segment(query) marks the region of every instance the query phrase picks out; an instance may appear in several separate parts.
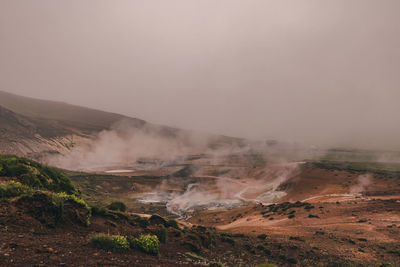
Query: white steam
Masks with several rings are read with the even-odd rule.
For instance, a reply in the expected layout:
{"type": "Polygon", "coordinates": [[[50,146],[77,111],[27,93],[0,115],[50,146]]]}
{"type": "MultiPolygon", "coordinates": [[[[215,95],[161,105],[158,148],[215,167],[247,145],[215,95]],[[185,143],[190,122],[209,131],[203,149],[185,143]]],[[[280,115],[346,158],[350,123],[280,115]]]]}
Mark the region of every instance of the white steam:
{"type": "Polygon", "coordinates": [[[359,194],[365,191],[368,185],[369,186],[371,184],[373,179],[371,174],[366,174],[364,175],[360,175],[357,180],[358,182],[358,183],[350,188],[350,193],[353,194],[359,194]]]}
{"type": "Polygon", "coordinates": [[[231,208],[239,206],[249,202],[257,202],[267,204],[275,202],[287,194],[278,190],[279,185],[298,174],[300,163],[282,163],[280,164],[272,164],[255,171],[248,171],[247,174],[239,178],[233,178],[217,176],[200,176],[201,173],[194,174],[198,182],[188,184],[185,191],[181,193],[175,191],[168,193],[168,186],[166,182],[154,191],[145,195],[141,200],[144,202],[165,202],[168,210],[172,213],[182,216],[194,211],[196,209],[206,209],[231,208]]]}
{"type": "Polygon", "coordinates": [[[69,152],[61,155],[51,156],[44,161],[48,164],[67,169],[76,170],[84,170],[88,171],[92,170],[103,169],[108,167],[131,166],[141,159],[152,159],[155,164],[158,159],[162,159],[158,163],[163,165],[163,162],[176,161],[183,156],[192,153],[197,153],[207,144],[207,137],[195,134],[164,127],[147,124],[138,126],[128,121],[122,121],[117,123],[109,130],[105,130],[99,133],[95,139],[88,143],[79,144],[69,152]]]}

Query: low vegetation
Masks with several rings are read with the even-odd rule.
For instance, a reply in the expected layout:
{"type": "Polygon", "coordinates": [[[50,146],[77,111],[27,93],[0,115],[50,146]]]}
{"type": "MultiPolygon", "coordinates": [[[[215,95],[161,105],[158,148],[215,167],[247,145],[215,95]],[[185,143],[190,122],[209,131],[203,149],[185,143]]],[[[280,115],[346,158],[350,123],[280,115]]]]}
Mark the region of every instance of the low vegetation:
{"type": "Polygon", "coordinates": [[[313,162],[313,165],[319,168],[330,170],[348,171],[351,172],[371,173],[399,177],[400,175],[400,163],[387,163],[364,161],[348,161],[326,160],[320,160],[322,161],[313,162]]]}
{"type": "Polygon", "coordinates": [[[3,198],[10,198],[19,196],[24,195],[30,195],[32,194],[34,190],[28,186],[16,181],[10,180],[12,181],[2,182],[0,184],[0,197],[3,198]]]}
{"type": "MultiPolygon", "coordinates": [[[[307,210],[314,208],[315,207],[306,202],[302,202],[298,201],[294,203],[288,202],[286,202],[278,204],[272,204],[268,206],[268,212],[277,212],[281,211],[284,212],[290,209],[303,207],[307,210]]],[[[290,214],[292,214],[296,211],[291,211],[290,214]]]]}
{"type": "Polygon", "coordinates": [[[159,255],[159,241],[157,236],[155,235],[141,235],[137,238],[135,238],[129,239],[129,243],[131,248],[137,248],[149,254],[155,255],[159,255]]]}
{"type": "Polygon", "coordinates": [[[125,212],[127,209],[126,204],[120,201],[115,201],[111,203],[108,207],[110,210],[117,211],[125,212]]]}
{"type": "Polygon", "coordinates": [[[0,155],[0,177],[10,177],[23,184],[36,189],[42,189],[57,192],[65,192],[69,194],[77,193],[69,178],[60,172],[53,168],[47,167],[40,164],[34,161],[24,158],[13,156],[4,155],[0,155]]]}
{"type": "Polygon", "coordinates": [[[126,251],[130,249],[139,249],[146,253],[153,255],[159,255],[159,238],[155,235],[141,235],[136,238],[127,238],[126,236],[116,235],[111,235],[100,233],[95,235],[90,238],[90,242],[94,247],[105,250],[117,252],[121,252],[126,251]]]}
{"type": "Polygon", "coordinates": [[[129,243],[126,237],[125,236],[115,235],[95,234],[97,235],[92,236],[90,240],[91,243],[94,247],[106,250],[114,251],[119,252],[128,250],[130,247],[129,243]]]}
{"type": "Polygon", "coordinates": [[[173,219],[169,219],[166,223],[166,227],[172,227],[179,230],[180,228],[177,221],[173,219]]]}
{"type": "Polygon", "coordinates": [[[0,184],[0,198],[15,198],[15,203],[28,209],[28,213],[44,222],[54,225],[63,221],[78,221],[83,224],[88,226],[90,223],[91,211],[91,207],[80,197],[68,178],[60,172],[55,169],[44,166],[36,162],[23,158],[12,156],[0,155],[0,176],[3,180],[0,184]],[[44,210],[47,214],[47,218],[42,217],[45,215],[44,210]]]}
{"type": "Polygon", "coordinates": [[[162,225],[158,231],[157,232],[157,236],[160,242],[165,244],[167,241],[167,236],[168,232],[166,228],[162,225]]]}

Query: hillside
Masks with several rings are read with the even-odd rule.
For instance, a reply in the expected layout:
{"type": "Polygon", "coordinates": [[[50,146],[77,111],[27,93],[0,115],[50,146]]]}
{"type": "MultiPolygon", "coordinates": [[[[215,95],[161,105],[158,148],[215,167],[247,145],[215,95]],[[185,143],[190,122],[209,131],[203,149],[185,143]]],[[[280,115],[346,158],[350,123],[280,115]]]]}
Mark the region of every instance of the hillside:
{"type": "MultiPolygon", "coordinates": [[[[0,105],[14,112],[30,118],[34,118],[57,121],[61,123],[65,126],[68,126],[89,132],[94,131],[98,131],[109,128],[114,123],[117,121],[128,117],[121,115],[83,107],[72,105],[66,103],[46,100],[42,100],[28,97],[21,96],[6,92],[0,91],[0,105]]],[[[136,119],[128,118],[132,120],[136,120],[138,124],[143,124],[146,122],[136,119]]]]}
{"type": "Polygon", "coordinates": [[[81,132],[72,128],[67,127],[56,121],[34,118],[30,118],[16,113],[10,110],[0,106],[0,154],[13,154],[23,156],[28,156],[33,158],[37,157],[37,154],[47,152],[51,153],[58,152],[56,153],[67,151],[71,144],[73,135],[76,135],[75,140],[80,140],[77,138],[85,138],[85,135],[81,132]]]}
{"type": "Polygon", "coordinates": [[[206,145],[212,148],[217,148],[223,146],[230,146],[234,144],[242,147],[244,139],[198,133],[171,127],[152,124],[142,120],[121,115],[59,102],[31,98],[0,91],[0,154],[14,154],[39,160],[49,154],[66,154],[74,147],[94,142],[101,131],[114,131],[118,135],[127,138],[137,133],[153,138],[153,144],[160,138],[164,142],[172,141],[187,146],[193,145],[193,135],[203,140],[207,140],[206,145]]]}

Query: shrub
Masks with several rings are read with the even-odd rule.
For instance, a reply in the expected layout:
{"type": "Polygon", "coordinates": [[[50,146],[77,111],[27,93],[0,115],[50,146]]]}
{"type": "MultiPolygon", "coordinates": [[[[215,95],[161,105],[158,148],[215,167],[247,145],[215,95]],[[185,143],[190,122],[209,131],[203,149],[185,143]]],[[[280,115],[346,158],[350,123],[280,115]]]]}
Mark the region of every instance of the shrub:
{"type": "Polygon", "coordinates": [[[54,194],[55,196],[60,198],[64,200],[69,200],[81,205],[82,206],[86,209],[89,210],[91,210],[91,207],[81,198],[75,195],[71,195],[64,192],[60,192],[62,193],[56,193],[54,194]]]}
{"type": "Polygon", "coordinates": [[[235,240],[230,237],[224,236],[222,236],[221,239],[222,243],[223,242],[229,243],[234,246],[235,244],[235,240]]]}
{"type": "Polygon", "coordinates": [[[140,235],[139,238],[135,238],[129,239],[130,246],[133,248],[137,248],[149,254],[156,255],[160,254],[159,253],[159,241],[157,236],[155,235],[140,235]]]}
{"type": "Polygon", "coordinates": [[[189,234],[188,237],[190,239],[197,242],[197,243],[201,244],[201,239],[198,235],[194,234],[189,234]]]}
{"type": "Polygon", "coordinates": [[[7,182],[0,183],[0,196],[3,198],[9,198],[18,196],[23,195],[31,195],[34,191],[29,187],[20,183],[20,182],[13,181],[9,181],[7,182]]]}
{"type": "Polygon", "coordinates": [[[95,215],[106,215],[108,214],[108,210],[104,207],[99,205],[91,205],[92,214],[95,215]]]}
{"type": "Polygon", "coordinates": [[[179,230],[180,228],[176,220],[172,219],[169,219],[166,223],[166,225],[164,226],[168,227],[172,227],[179,230]]]}
{"type": "Polygon", "coordinates": [[[125,204],[123,202],[119,201],[115,201],[111,203],[108,207],[110,210],[117,211],[125,212],[127,208],[125,204]]]}
{"type": "Polygon", "coordinates": [[[115,251],[124,251],[129,249],[129,243],[126,237],[118,235],[112,235],[98,234],[94,236],[90,238],[90,240],[93,246],[94,246],[101,249],[115,251]]]}
{"type": "Polygon", "coordinates": [[[256,237],[263,240],[266,239],[267,235],[265,234],[261,234],[256,237]]]}
{"type": "Polygon", "coordinates": [[[132,215],[134,216],[131,216],[131,221],[138,224],[140,227],[145,228],[150,225],[149,219],[147,218],[136,215],[132,215]]]}
{"type": "Polygon", "coordinates": [[[79,197],[75,195],[70,195],[64,192],[60,193],[49,193],[51,192],[47,193],[52,197],[53,201],[57,203],[61,203],[62,207],[66,201],[70,201],[75,203],[88,211],[86,218],[79,218],[83,224],[84,223],[87,226],[91,225],[90,224],[90,218],[92,214],[92,210],[90,206],[84,200],[79,197]]]}
{"type": "Polygon", "coordinates": [[[308,211],[310,211],[310,210],[315,208],[315,207],[311,205],[307,205],[307,207],[306,205],[304,209],[308,211]]]}
{"type": "Polygon", "coordinates": [[[167,221],[161,216],[157,214],[153,214],[149,219],[150,224],[153,225],[165,225],[167,221]]]}
{"type": "Polygon", "coordinates": [[[68,194],[72,194],[76,192],[76,191],[68,177],[56,170],[56,169],[44,166],[34,161],[25,158],[15,157],[17,156],[0,155],[0,176],[10,177],[14,177],[18,179],[18,181],[30,187],[41,189],[46,189],[51,191],[62,192],[67,192],[68,194]]]}
{"type": "Polygon", "coordinates": [[[162,227],[157,231],[157,236],[160,242],[165,244],[167,240],[167,230],[164,226],[160,226],[162,227]]]}

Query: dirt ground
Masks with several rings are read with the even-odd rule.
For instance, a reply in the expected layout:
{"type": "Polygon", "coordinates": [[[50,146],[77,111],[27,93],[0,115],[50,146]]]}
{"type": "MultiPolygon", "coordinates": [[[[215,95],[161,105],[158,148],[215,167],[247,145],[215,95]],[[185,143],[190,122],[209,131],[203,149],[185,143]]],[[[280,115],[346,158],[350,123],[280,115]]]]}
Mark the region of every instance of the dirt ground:
{"type": "MultiPolygon", "coordinates": [[[[166,209],[166,202],[143,203],[137,200],[145,194],[163,191],[167,194],[183,196],[190,184],[196,183],[200,192],[209,191],[209,197],[239,197],[242,202],[240,206],[224,207],[217,203],[218,207],[203,206],[188,212],[187,219],[181,221],[183,235],[178,237],[173,229],[168,230],[168,241],[160,247],[161,254],[158,258],[136,250],[120,253],[110,252],[94,248],[89,241],[91,235],[98,232],[134,236],[143,233],[155,233],[157,227],[142,228],[120,219],[94,215],[89,227],[73,224],[62,224],[55,227],[41,222],[29,213],[26,208],[17,207],[11,202],[0,202],[0,266],[215,266],[219,263],[229,266],[255,266],[266,261],[282,266],[352,266],[400,266],[400,178],[396,176],[319,168],[311,163],[270,164],[266,165],[244,162],[237,158],[213,163],[201,158],[185,164],[147,172],[107,174],[103,173],[76,173],[70,176],[87,201],[106,205],[114,200],[123,200],[127,205],[130,212],[149,217],[156,213],[177,218],[166,209]],[[275,206],[257,200],[262,192],[268,189],[264,184],[273,185],[271,190],[283,193],[274,199],[275,206]],[[196,225],[204,226],[206,230],[197,230],[196,225]],[[212,245],[206,242],[211,236],[213,241],[212,245]]],[[[195,202],[190,194],[183,204],[195,202]]]]}

